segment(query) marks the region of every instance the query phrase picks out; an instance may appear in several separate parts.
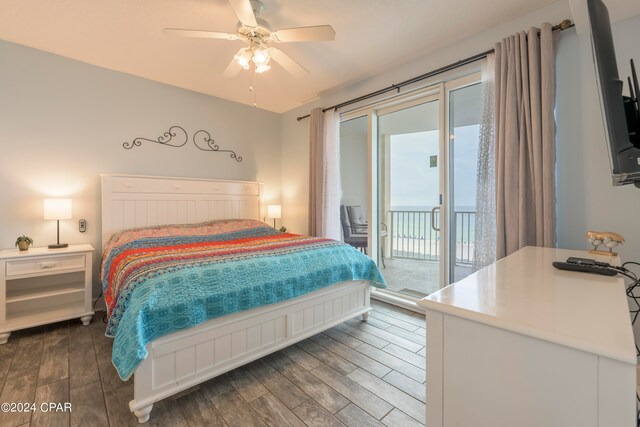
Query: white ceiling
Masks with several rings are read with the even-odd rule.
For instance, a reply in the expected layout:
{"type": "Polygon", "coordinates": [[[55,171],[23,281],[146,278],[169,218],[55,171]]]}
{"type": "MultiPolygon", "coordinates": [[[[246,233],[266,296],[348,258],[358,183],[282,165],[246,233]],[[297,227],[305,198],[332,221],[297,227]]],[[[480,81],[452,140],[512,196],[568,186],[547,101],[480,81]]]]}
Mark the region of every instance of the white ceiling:
{"type": "MultiPolygon", "coordinates": [[[[109,69],[115,70],[253,106],[253,96],[248,90],[251,74],[244,70],[235,79],[224,79],[222,74],[236,51],[244,44],[239,41],[171,38],[163,34],[161,29],[169,27],[235,32],[237,18],[226,0],[0,0],[0,39],[43,50],[109,69]]],[[[275,64],[269,72],[258,76],[254,84],[258,107],[276,112],[287,111],[314,98],[321,92],[369,77],[514,18],[553,2],[548,0],[263,0],[265,7],[262,17],[269,21],[274,29],[325,24],[331,25],[337,31],[334,42],[289,43],[277,45],[311,72],[307,77],[298,80],[275,64]]]]}

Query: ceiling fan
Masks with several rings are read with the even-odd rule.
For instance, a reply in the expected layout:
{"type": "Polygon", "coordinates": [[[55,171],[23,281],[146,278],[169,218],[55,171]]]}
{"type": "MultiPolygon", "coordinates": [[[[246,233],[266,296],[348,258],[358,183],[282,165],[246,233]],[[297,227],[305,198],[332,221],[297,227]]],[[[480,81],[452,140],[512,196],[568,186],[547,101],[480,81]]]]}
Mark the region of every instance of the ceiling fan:
{"type": "Polygon", "coordinates": [[[299,77],[309,73],[305,68],[282,51],[270,44],[275,43],[317,41],[331,41],[335,39],[335,32],[330,25],[311,26],[276,30],[272,30],[268,22],[259,17],[265,6],[258,0],[228,0],[239,19],[236,33],[230,33],[213,31],[167,28],[163,29],[165,34],[181,37],[222,39],[231,41],[240,40],[248,44],[236,53],[223,75],[229,78],[237,76],[241,69],[249,70],[251,66],[255,67],[255,72],[262,73],[270,69],[269,61],[272,59],[294,76],[299,77]]]}

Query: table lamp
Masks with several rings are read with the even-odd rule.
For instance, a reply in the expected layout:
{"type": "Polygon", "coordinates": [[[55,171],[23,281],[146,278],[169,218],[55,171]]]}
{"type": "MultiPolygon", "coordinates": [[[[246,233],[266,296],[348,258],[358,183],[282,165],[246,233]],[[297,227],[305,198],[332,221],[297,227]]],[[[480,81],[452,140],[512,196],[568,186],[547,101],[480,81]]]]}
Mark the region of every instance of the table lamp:
{"type": "Polygon", "coordinates": [[[268,218],[272,218],[274,221],[274,228],[276,228],[276,219],[282,218],[281,217],[281,205],[268,205],[267,208],[267,216],[268,218]]]}
{"type": "Polygon", "coordinates": [[[72,219],[72,199],[44,199],[44,220],[57,220],[57,243],[48,245],[48,248],[53,249],[65,248],[68,247],[68,243],[60,243],[59,221],[72,219]]]}

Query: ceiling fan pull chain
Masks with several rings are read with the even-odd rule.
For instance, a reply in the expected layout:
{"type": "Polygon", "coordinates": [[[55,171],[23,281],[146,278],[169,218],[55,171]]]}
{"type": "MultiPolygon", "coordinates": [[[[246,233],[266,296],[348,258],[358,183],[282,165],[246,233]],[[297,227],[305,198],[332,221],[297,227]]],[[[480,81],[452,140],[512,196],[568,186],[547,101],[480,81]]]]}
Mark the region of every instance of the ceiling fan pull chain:
{"type": "MultiPolygon", "coordinates": [[[[252,89],[256,81],[256,68],[254,65],[253,69],[252,78],[252,89]]],[[[257,98],[256,91],[254,90],[252,90],[253,94],[253,103],[254,107],[257,107],[257,98]]]]}
{"type": "Polygon", "coordinates": [[[253,103],[254,107],[257,107],[256,91],[254,89],[255,80],[256,76],[256,71],[255,64],[254,66],[252,63],[250,73],[251,71],[250,83],[249,88],[249,92],[252,93],[253,97],[253,103]]]}

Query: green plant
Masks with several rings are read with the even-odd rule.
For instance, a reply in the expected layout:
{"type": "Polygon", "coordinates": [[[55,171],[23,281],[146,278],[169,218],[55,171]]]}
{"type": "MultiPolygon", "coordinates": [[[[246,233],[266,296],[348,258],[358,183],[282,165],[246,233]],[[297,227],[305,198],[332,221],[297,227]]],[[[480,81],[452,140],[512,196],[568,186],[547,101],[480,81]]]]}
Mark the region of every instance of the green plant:
{"type": "Polygon", "coordinates": [[[19,246],[17,245],[21,242],[26,242],[30,245],[34,244],[33,243],[33,239],[25,235],[21,235],[23,236],[18,237],[15,243],[15,246],[19,246]]]}

